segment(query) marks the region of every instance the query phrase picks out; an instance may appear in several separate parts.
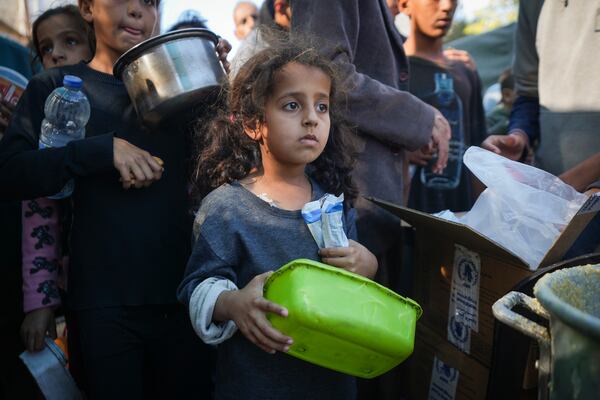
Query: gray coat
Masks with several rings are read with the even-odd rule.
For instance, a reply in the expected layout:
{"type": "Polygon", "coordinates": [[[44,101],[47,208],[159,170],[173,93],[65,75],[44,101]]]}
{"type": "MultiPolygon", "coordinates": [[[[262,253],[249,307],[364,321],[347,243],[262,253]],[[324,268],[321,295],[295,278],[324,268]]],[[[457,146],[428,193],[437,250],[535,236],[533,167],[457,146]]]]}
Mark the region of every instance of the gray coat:
{"type": "MultiPolygon", "coordinates": [[[[384,0],[293,0],[292,5],[292,32],[307,33],[322,40],[322,52],[334,61],[340,70],[344,86],[348,88],[348,104],[347,117],[359,130],[359,150],[357,166],[353,175],[362,196],[372,196],[402,205],[403,181],[402,170],[404,149],[414,150],[428,143],[433,126],[434,110],[408,92],[408,64],[402,46],[402,39],[395,27],[384,0]]],[[[398,221],[389,214],[361,200],[357,203],[359,239],[378,256],[392,245],[399,228],[398,221]]]]}

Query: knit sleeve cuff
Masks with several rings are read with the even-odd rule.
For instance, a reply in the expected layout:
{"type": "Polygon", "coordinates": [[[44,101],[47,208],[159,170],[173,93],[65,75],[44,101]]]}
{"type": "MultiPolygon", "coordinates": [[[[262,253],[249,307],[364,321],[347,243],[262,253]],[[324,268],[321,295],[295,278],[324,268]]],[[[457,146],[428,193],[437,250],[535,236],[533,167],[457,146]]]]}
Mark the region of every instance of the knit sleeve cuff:
{"type": "Polygon", "coordinates": [[[217,299],[222,292],[227,291],[238,290],[237,286],[229,280],[212,277],[201,282],[194,290],[190,299],[189,306],[190,317],[194,329],[198,335],[205,343],[215,345],[223,342],[233,336],[237,329],[235,322],[231,320],[223,323],[217,324],[213,322],[213,313],[217,299]]]}

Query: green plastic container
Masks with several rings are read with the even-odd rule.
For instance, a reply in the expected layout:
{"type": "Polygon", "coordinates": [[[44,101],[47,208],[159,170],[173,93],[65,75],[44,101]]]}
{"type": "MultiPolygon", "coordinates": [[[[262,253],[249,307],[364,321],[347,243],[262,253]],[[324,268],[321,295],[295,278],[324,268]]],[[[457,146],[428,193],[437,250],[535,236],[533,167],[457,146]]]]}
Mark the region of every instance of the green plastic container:
{"type": "Polygon", "coordinates": [[[264,297],[287,308],[289,313],[287,319],[270,313],[268,317],[275,328],[294,339],[288,354],[323,367],[363,378],[373,378],[388,371],[406,359],[413,352],[416,322],[422,313],[421,307],[411,299],[405,298],[368,279],[341,269],[306,259],[299,259],[288,263],[270,276],[264,286],[264,297]]]}

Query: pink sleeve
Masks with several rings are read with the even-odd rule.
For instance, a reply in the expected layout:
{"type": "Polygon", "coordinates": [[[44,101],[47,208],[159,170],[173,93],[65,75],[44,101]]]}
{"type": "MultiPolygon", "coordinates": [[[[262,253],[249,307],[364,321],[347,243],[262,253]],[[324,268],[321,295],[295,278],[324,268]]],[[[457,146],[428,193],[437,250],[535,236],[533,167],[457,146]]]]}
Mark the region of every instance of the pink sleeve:
{"type": "Polygon", "coordinates": [[[23,261],[22,265],[23,285],[23,307],[25,313],[44,307],[52,307],[60,305],[60,298],[57,284],[60,265],[61,243],[61,236],[59,218],[59,209],[57,201],[44,198],[36,199],[22,202],[22,253],[23,261]]]}

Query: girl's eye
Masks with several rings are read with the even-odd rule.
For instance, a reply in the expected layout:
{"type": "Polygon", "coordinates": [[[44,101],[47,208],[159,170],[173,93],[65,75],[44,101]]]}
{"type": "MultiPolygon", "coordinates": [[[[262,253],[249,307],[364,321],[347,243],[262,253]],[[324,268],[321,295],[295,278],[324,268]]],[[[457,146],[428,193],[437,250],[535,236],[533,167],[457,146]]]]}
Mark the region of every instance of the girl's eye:
{"type": "Polygon", "coordinates": [[[299,109],[299,104],[295,102],[290,102],[284,105],[284,109],[290,111],[294,111],[299,109]]]}
{"type": "Polygon", "coordinates": [[[317,105],[317,110],[322,113],[327,113],[329,110],[329,108],[328,104],[322,103],[317,105]]]}
{"type": "Polygon", "coordinates": [[[42,46],[40,50],[41,54],[49,54],[51,53],[53,49],[52,46],[42,46]]]}
{"type": "Polygon", "coordinates": [[[78,43],[77,39],[71,38],[67,38],[66,40],[66,44],[70,46],[76,46],[78,43]]]}
{"type": "Polygon", "coordinates": [[[155,4],[155,0],[143,0],[143,2],[145,5],[154,6],[155,4]]]}

